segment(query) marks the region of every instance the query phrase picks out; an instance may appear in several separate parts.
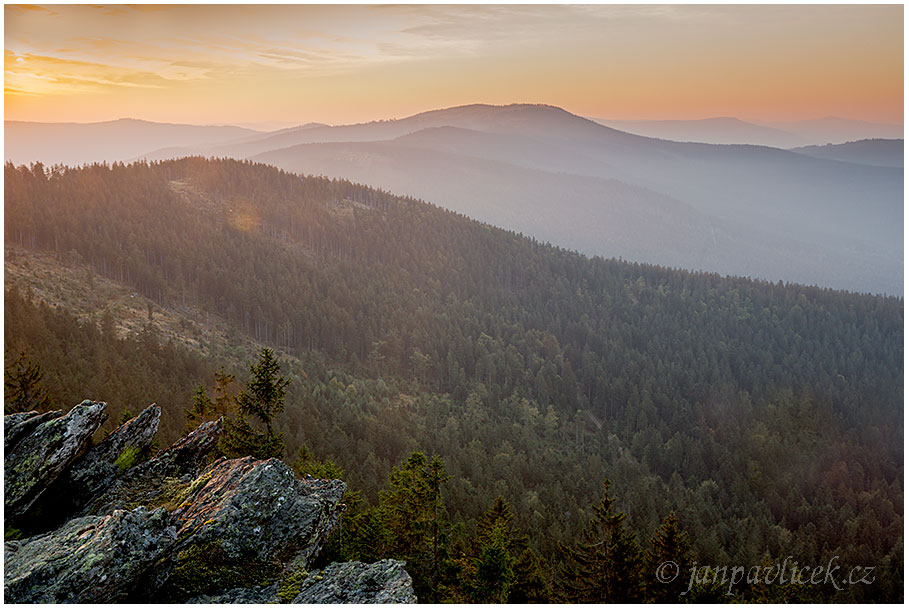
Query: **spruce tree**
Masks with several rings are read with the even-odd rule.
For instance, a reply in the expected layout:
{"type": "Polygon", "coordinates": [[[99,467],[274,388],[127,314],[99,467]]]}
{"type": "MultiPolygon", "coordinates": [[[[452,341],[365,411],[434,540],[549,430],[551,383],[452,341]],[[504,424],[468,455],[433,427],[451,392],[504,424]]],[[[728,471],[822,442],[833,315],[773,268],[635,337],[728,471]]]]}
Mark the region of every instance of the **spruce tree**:
{"type": "Polygon", "coordinates": [[[234,386],[237,378],[232,374],[228,373],[223,365],[214,373],[215,381],[214,394],[212,415],[216,417],[231,415],[235,412],[237,407],[236,400],[236,390],[234,386]]]}
{"type": "Polygon", "coordinates": [[[275,416],[284,410],[285,390],[290,381],[280,375],[280,364],[272,350],[264,346],[260,353],[258,362],[250,366],[250,377],[244,389],[237,395],[236,400],[241,416],[252,416],[256,418],[264,425],[269,439],[274,435],[271,424],[275,416]]]}
{"type": "Polygon", "coordinates": [[[472,583],[472,600],[477,603],[503,603],[507,601],[509,592],[515,578],[514,565],[515,559],[508,549],[508,527],[500,522],[487,532],[481,542],[478,555],[474,561],[475,572],[472,583]]]}
{"type": "Polygon", "coordinates": [[[449,479],[442,462],[437,456],[428,461],[423,453],[415,452],[401,466],[394,467],[389,478],[389,488],[380,493],[380,516],[384,523],[383,527],[380,553],[385,557],[393,557],[406,560],[413,579],[415,592],[422,602],[438,603],[444,567],[448,560],[448,524],[441,492],[442,485],[449,479]]]}
{"type": "MultiPolygon", "coordinates": [[[[234,399],[237,409],[235,418],[226,417],[224,424],[224,429],[219,447],[223,455],[233,458],[249,455],[259,459],[282,458],[285,452],[283,437],[271,429],[274,416],[284,410],[285,388],[289,384],[289,380],[280,375],[280,365],[271,348],[262,348],[258,362],[250,366],[250,377],[244,388],[234,399]],[[247,419],[248,416],[255,418],[266,430],[260,431],[253,427],[247,419]]],[[[218,380],[233,379],[228,375],[222,374],[218,380]]]]}
{"type": "Polygon", "coordinates": [[[184,416],[185,420],[184,433],[189,433],[201,424],[214,408],[212,401],[208,396],[204,386],[199,384],[194,393],[191,408],[184,409],[184,416]]]}
{"type": "Polygon", "coordinates": [[[552,599],[551,586],[547,579],[543,562],[537,553],[528,547],[523,550],[517,558],[514,566],[515,580],[509,591],[508,603],[519,604],[527,604],[550,603],[552,599]]]}
{"type": "Polygon", "coordinates": [[[470,554],[461,560],[462,570],[461,578],[474,602],[541,603],[549,601],[549,594],[539,557],[529,547],[529,538],[514,525],[512,510],[502,496],[498,496],[489,510],[478,518],[476,539],[471,545],[470,554]]]}
{"type": "Polygon", "coordinates": [[[330,459],[320,460],[316,458],[304,443],[298,450],[294,461],[291,466],[297,476],[302,477],[306,475],[321,479],[344,479],[346,475],[345,470],[330,459]]]}
{"type": "Polygon", "coordinates": [[[674,512],[670,512],[651,539],[645,558],[643,577],[647,591],[648,599],[660,603],[675,603],[685,599],[682,594],[686,592],[690,577],[691,570],[690,541],[687,533],[679,528],[678,520],[674,512]],[[672,573],[677,573],[673,580],[668,580],[672,573]],[[663,565],[670,562],[675,565],[663,565]]]}
{"type": "Polygon", "coordinates": [[[589,522],[581,538],[572,548],[562,547],[567,557],[561,568],[561,588],[566,600],[573,603],[614,603],[637,602],[641,600],[642,582],[640,578],[641,558],[640,548],[633,534],[626,529],[626,514],[615,510],[614,505],[616,499],[609,495],[609,479],[604,481],[604,496],[600,503],[594,507],[594,517],[589,522]]]}
{"type": "Polygon", "coordinates": [[[5,414],[37,410],[42,411],[50,409],[50,398],[43,384],[43,372],[39,363],[32,360],[22,351],[15,361],[5,369],[5,414]]]}
{"type": "Polygon", "coordinates": [[[286,450],[281,435],[269,435],[254,429],[241,414],[236,419],[224,418],[224,426],[218,447],[222,455],[228,458],[239,458],[247,456],[251,456],[257,459],[282,458],[286,450]]]}

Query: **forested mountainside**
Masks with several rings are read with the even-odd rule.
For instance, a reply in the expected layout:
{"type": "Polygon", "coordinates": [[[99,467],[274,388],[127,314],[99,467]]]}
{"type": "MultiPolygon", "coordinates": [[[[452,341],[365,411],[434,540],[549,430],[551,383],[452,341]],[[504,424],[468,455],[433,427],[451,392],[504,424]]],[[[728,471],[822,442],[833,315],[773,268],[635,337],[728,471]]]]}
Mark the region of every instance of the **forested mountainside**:
{"type": "MultiPolygon", "coordinates": [[[[560,584],[566,556],[602,494],[603,478],[642,546],[671,511],[691,539],[692,557],[698,564],[755,564],[793,554],[801,564],[822,564],[835,555],[844,564],[876,566],[875,584],[801,590],[834,600],[902,599],[903,299],[732,278],[595,258],[591,259],[464,218],[425,203],[337,180],[298,176],[249,162],[192,158],[158,163],[54,169],[5,166],[6,246],[52,252],[62,263],[84,268],[86,291],[94,274],[121,282],[161,309],[187,314],[186,330],[204,346],[194,351],[165,338],[152,318],[142,332],[118,337],[110,315],[98,309],[95,322],[78,321],[65,298],[37,305],[26,290],[6,289],[6,360],[23,353],[41,365],[57,408],[89,398],[109,400],[113,420],[154,400],[162,406],[161,443],[179,436],[195,385],[211,387],[219,364],[240,375],[254,355],[243,346],[248,338],[282,351],[289,384],[287,409],[278,421],[292,461],[302,443],[318,459],[330,459],[346,470],[344,478],[364,499],[350,524],[380,501],[389,473],[413,451],[439,455],[450,480],[442,486],[453,555],[469,554],[478,519],[502,496],[541,557],[551,599],[572,599],[560,584]],[[203,311],[223,335],[186,311],[203,311]]],[[[336,550],[345,559],[363,559],[366,545],[350,539],[336,550]]],[[[417,570],[415,588],[429,580],[417,570]]]]}
{"type": "Polygon", "coordinates": [[[482,221],[588,254],[689,269],[895,295],[902,294],[903,256],[902,214],[903,174],[901,167],[873,167],[809,157],[784,150],[748,145],[713,145],[659,140],[615,130],[553,106],[526,104],[494,105],[474,104],[425,112],[401,119],[356,125],[291,129],[221,145],[164,149],[142,158],[156,160],[195,155],[249,159],[292,171],[348,179],[423,199],[482,221]]]}
{"type": "MultiPolygon", "coordinates": [[[[702,271],[893,295],[903,294],[903,160],[877,145],[796,152],[755,145],[714,145],[661,140],[620,131],[553,106],[534,104],[485,105],[474,104],[429,111],[398,119],[334,126],[312,124],[266,133],[248,132],[237,128],[163,124],[126,120],[87,124],[9,123],[5,158],[13,163],[40,161],[46,165],[163,160],[189,156],[224,157],[265,163],[289,171],[346,179],[422,199],[476,219],[589,255],[702,271]]],[[[835,133],[842,126],[874,134],[881,125],[833,123],[829,126],[835,133]]],[[[723,120],[696,122],[698,133],[729,127],[723,120]]]]}

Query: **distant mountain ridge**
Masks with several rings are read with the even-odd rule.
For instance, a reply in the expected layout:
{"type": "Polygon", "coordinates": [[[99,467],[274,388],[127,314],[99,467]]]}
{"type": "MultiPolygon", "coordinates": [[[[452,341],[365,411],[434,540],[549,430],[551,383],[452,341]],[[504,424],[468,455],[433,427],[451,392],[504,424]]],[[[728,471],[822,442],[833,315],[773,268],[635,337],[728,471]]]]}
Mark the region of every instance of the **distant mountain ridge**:
{"type": "Polygon", "coordinates": [[[603,118],[591,118],[598,123],[635,134],[674,141],[719,144],[743,144],[760,145],[786,149],[810,145],[838,144],[856,140],[878,138],[903,139],[903,125],[874,123],[835,117],[789,122],[752,122],[730,117],[716,117],[711,118],[688,120],[615,120],[603,118]]]}
{"type": "Polygon", "coordinates": [[[731,117],[719,117],[696,120],[662,120],[646,121],[612,120],[600,118],[591,119],[598,123],[639,135],[681,142],[690,142],[720,144],[746,144],[761,145],[780,148],[788,148],[811,143],[801,136],[768,126],[761,126],[731,117]]]}
{"type": "Polygon", "coordinates": [[[792,151],[814,157],[875,166],[904,168],[904,139],[865,139],[841,144],[829,144],[822,146],[808,146],[791,149],[792,151]]]}
{"type": "Polygon", "coordinates": [[[188,155],[221,156],[244,158],[300,144],[315,143],[385,141],[408,135],[427,128],[442,127],[455,127],[469,130],[530,136],[552,136],[555,131],[566,131],[561,135],[566,139],[577,137],[591,138],[590,130],[608,132],[615,138],[631,141],[641,138],[596,123],[553,106],[534,104],[515,104],[500,106],[473,104],[459,107],[428,111],[401,119],[334,126],[303,126],[252,136],[244,140],[218,145],[152,151],[141,157],[148,160],[158,160],[188,155]]]}
{"type": "Polygon", "coordinates": [[[766,123],[762,122],[757,124],[765,125],[795,133],[810,140],[815,145],[844,143],[857,140],[881,138],[886,139],[904,139],[904,126],[896,124],[877,123],[865,121],[830,116],[822,118],[787,122],[766,123]]]}
{"type": "MultiPolygon", "coordinates": [[[[423,198],[480,219],[588,253],[737,274],[891,293],[902,290],[902,172],[893,168],[852,166],[767,147],[678,143],[624,133],[558,109],[541,106],[472,106],[424,114],[380,125],[387,133],[401,132],[417,124],[456,123],[460,126],[430,127],[381,142],[366,140],[376,125],[367,125],[361,141],[339,141],[356,138],[358,126],[311,130],[296,139],[308,142],[249,157],[292,171],[347,178],[423,198]],[[701,214],[701,220],[651,210],[649,223],[631,219],[630,209],[640,201],[619,201],[577,186],[590,177],[635,185],[656,196],[667,196],[676,201],[673,213],[701,214]],[[538,172],[506,182],[502,176],[518,166],[538,172]],[[665,239],[662,223],[678,227],[665,239]],[[617,232],[630,235],[623,246],[617,232]],[[865,200],[862,211],[855,206],[855,200],[865,200]]],[[[219,147],[217,155],[243,157],[242,145],[219,147]]]]}
{"type": "Polygon", "coordinates": [[[18,164],[40,161],[48,165],[56,164],[77,165],[95,162],[128,161],[149,150],[166,146],[207,145],[249,137],[260,132],[250,129],[233,126],[205,126],[181,124],[159,123],[136,119],[123,118],[118,120],[90,123],[51,123],[8,121],[4,124],[5,154],[6,160],[18,164]]]}
{"type": "MultiPolygon", "coordinates": [[[[553,106],[534,104],[491,105],[475,104],[424,112],[402,119],[336,126],[314,124],[187,145],[175,144],[137,154],[134,158],[156,160],[193,155],[257,160],[294,172],[352,179],[399,193],[419,197],[482,220],[591,255],[615,257],[679,267],[873,292],[902,293],[902,168],[849,162],[764,146],[682,143],[627,133],[553,106]]],[[[725,119],[709,125],[742,125],[725,119]]]]}

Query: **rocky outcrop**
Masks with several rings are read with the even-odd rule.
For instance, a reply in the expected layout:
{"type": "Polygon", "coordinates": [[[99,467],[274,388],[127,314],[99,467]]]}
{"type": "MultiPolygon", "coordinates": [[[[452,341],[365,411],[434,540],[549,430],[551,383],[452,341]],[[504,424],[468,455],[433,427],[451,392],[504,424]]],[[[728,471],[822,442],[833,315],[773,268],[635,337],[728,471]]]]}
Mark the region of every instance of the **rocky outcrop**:
{"type": "Polygon", "coordinates": [[[7,538],[24,534],[31,537],[5,543],[4,601],[12,603],[206,602],[217,603],[285,603],[297,597],[306,602],[413,602],[410,580],[401,562],[334,564],[316,574],[308,572],[344,507],[341,501],[346,485],[338,480],[296,479],[289,467],[279,460],[220,459],[206,465],[221,433],[221,420],[206,423],[153,458],[138,464],[138,455],[152,440],[162,412],[154,404],[87,451],[84,447],[105,418],[104,403],[84,402],[63,417],[60,412],[15,414],[4,418],[6,460],[7,538]],[[62,523],[54,531],[34,535],[52,520],[49,515],[59,516],[62,523]],[[22,529],[10,528],[10,512],[21,518],[22,529]],[[85,504],[80,517],[71,517],[74,507],[85,504]]]}
{"type": "Polygon", "coordinates": [[[298,480],[283,462],[273,459],[262,461],[248,458],[217,461],[193,483],[195,487],[173,514],[179,523],[180,553],[164,593],[169,601],[228,587],[259,584],[276,578],[290,558],[305,568],[320,549],[341,511],[340,501],[346,485],[338,480],[298,480]],[[199,561],[218,565],[201,574],[196,566],[199,561]]]}
{"type": "Polygon", "coordinates": [[[416,603],[417,599],[413,591],[411,578],[404,568],[405,562],[387,559],[370,564],[358,562],[334,563],[322,570],[315,571],[294,581],[296,574],[268,586],[237,588],[211,595],[202,595],[189,599],[186,603],[247,604],[271,604],[280,603],[307,604],[369,604],[416,603]]]}
{"type": "Polygon", "coordinates": [[[141,507],[133,511],[116,511],[111,515],[72,519],[59,530],[22,541],[7,542],[5,548],[4,603],[106,603],[122,601],[133,591],[136,583],[155,562],[172,547],[176,540],[175,529],[165,509],[149,511],[141,507]]]}
{"type": "Polygon", "coordinates": [[[115,479],[111,485],[84,508],[81,514],[105,514],[117,509],[130,509],[140,505],[162,506],[174,500],[199,474],[210,452],[216,446],[222,430],[221,420],[205,423],[152,459],[130,469],[115,479]]]}
{"type": "Polygon", "coordinates": [[[404,568],[405,562],[388,559],[369,564],[358,562],[333,563],[322,571],[311,573],[302,584],[300,592],[293,600],[293,604],[319,604],[334,603],[359,604],[416,603],[416,597],[413,591],[411,578],[404,568]]]}
{"type": "Polygon", "coordinates": [[[180,535],[191,534],[197,543],[218,540],[226,553],[233,555],[251,555],[258,559],[267,559],[277,548],[288,549],[294,554],[308,550],[308,558],[317,551],[336,522],[340,511],[339,503],[346,486],[342,481],[314,479],[310,481],[296,479],[288,466],[276,459],[262,461],[248,457],[240,459],[221,460],[213,464],[198,480],[205,482],[202,488],[173,513],[182,523],[180,535]]]}
{"type": "Polygon", "coordinates": [[[156,404],[152,404],[137,416],[123,424],[102,441],[89,449],[66,469],[35,504],[36,518],[43,524],[39,531],[51,529],[76,514],[138,462],[141,456],[151,443],[157,431],[161,410],[156,404]]]}
{"type": "Polygon", "coordinates": [[[78,486],[81,491],[94,494],[102,490],[112,482],[115,477],[127,470],[135,463],[139,453],[150,445],[157,431],[162,411],[156,404],[152,404],[135,417],[122,425],[101,442],[89,450],[69,468],[61,478],[74,487],[78,486]]]}
{"type": "Polygon", "coordinates": [[[10,453],[19,440],[31,433],[39,425],[47,421],[62,416],[62,410],[57,410],[40,414],[36,411],[17,413],[5,416],[4,421],[4,445],[6,453],[10,453]]]}
{"type": "Polygon", "coordinates": [[[151,476],[156,478],[171,477],[196,476],[204,465],[210,453],[216,446],[221,435],[223,427],[222,419],[203,423],[193,431],[173,444],[153,459],[136,468],[131,474],[135,475],[151,476]]]}
{"type": "MultiPolygon", "coordinates": [[[[5,454],[5,517],[9,520],[14,520],[23,514],[45,490],[84,449],[95,432],[107,417],[104,411],[106,403],[85,401],[74,407],[67,415],[43,420],[15,441],[13,449],[5,454]]],[[[30,425],[31,421],[43,416],[34,416],[20,421],[12,426],[30,425]]],[[[7,427],[5,420],[5,437],[7,427]]]]}
{"type": "Polygon", "coordinates": [[[193,604],[273,604],[280,603],[278,598],[279,586],[278,582],[265,587],[241,588],[236,588],[214,595],[203,595],[197,596],[186,601],[186,603],[193,604]]]}

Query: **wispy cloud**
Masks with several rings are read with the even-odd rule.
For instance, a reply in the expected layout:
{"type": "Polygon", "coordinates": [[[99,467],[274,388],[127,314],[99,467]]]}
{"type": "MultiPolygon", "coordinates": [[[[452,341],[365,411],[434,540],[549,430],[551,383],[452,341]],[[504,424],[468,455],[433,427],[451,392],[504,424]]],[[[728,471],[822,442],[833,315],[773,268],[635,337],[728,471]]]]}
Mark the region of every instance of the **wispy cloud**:
{"type": "MultiPolygon", "coordinates": [[[[5,11],[5,74],[7,95],[55,99],[44,104],[73,107],[74,95],[86,93],[81,102],[85,108],[105,94],[121,104],[129,91],[173,91],[173,108],[190,97],[198,107],[213,91],[243,100],[246,115],[263,107],[253,96],[266,95],[292,112],[303,102],[341,112],[365,86],[394,114],[418,110],[415,91],[424,107],[479,101],[503,103],[517,99],[544,101],[602,115],[623,116],[641,111],[642,103],[665,109],[672,97],[673,112],[738,114],[744,100],[752,109],[794,103],[823,105],[826,113],[838,113],[837,99],[895,112],[903,106],[893,83],[902,72],[902,6],[542,5],[57,5],[53,6],[7,5],[5,11]]],[[[137,94],[130,98],[136,107],[170,100],[163,94],[150,101],[137,94]]],[[[21,103],[18,111],[39,106],[21,103]]]]}
{"type": "Polygon", "coordinates": [[[5,8],[7,16],[12,15],[29,12],[42,13],[50,15],[56,15],[57,13],[43,6],[35,5],[22,4],[18,5],[7,5],[5,8]]]}
{"type": "MultiPolygon", "coordinates": [[[[271,6],[256,10],[246,6],[211,7],[203,14],[200,7],[137,7],[125,6],[63,6],[60,14],[37,7],[6,7],[6,50],[13,54],[5,61],[5,77],[23,91],[38,85],[42,94],[51,92],[48,82],[61,85],[60,93],[77,92],[81,85],[89,91],[99,85],[129,87],[152,81],[155,74],[160,81],[200,81],[261,71],[284,72],[296,78],[338,74],[372,65],[425,58],[434,45],[401,32],[397,24],[377,24],[367,27],[351,27],[332,12],[310,11],[305,7],[287,7],[280,16],[271,6]]],[[[445,52],[438,44],[434,51],[445,52]]]]}
{"type": "Polygon", "coordinates": [[[89,91],[96,91],[100,88],[115,86],[123,87],[160,88],[167,86],[168,79],[155,72],[114,66],[106,64],[64,59],[58,57],[29,54],[18,55],[7,50],[5,54],[5,72],[7,88],[19,94],[74,93],[89,91]]]}
{"type": "Polygon", "coordinates": [[[380,65],[482,55],[494,47],[539,45],[541,38],[564,36],[565,28],[574,28],[575,35],[600,34],[604,20],[635,18],[675,17],[679,11],[671,7],[512,6],[372,6],[368,7],[132,6],[60,6],[58,12],[35,6],[6,6],[6,45],[16,58],[5,62],[6,79],[22,92],[38,85],[42,93],[53,92],[49,82],[61,85],[60,94],[95,89],[99,86],[163,86],[167,82],[203,81],[265,70],[298,78],[341,74],[380,65]]]}

